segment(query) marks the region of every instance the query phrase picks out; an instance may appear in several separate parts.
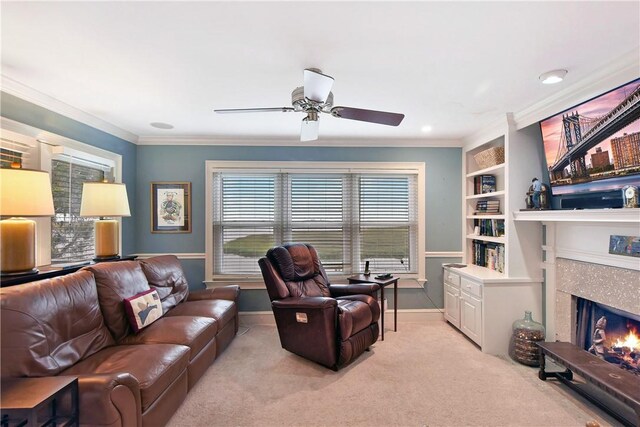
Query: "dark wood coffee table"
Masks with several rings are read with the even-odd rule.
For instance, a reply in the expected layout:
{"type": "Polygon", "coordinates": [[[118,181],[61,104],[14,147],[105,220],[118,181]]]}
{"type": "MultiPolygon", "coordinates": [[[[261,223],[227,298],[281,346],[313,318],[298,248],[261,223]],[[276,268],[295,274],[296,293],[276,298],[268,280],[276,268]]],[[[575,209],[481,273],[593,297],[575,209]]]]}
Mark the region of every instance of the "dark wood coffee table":
{"type": "Polygon", "coordinates": [[[568,342],[541,342],[537,344],[540,349],[540,362],[539,379],[544,380],[551,377],[556,378],[611,415],[625,425],[640,425],[640,381],[639,377],[584,350],[568,342]],[[574,372],[588,382],[605,391],[630,407],[635,411],[636,421],[630,421],[610,409],[605,403],[586,393],[581,388],[577,387],[572,383],[574,372]],[[567,369],[563,372],[545,372],[545,361],[546,356],[567,369]]]}
{"type": "Polygon", "coordinates": [[[78,385],[77,377],[65,376],[54,376],[56,377],[12,378],[2,378],[1,383],[2,392],[0,397],[1,425],[38,426],[44,425],[63,426],[79,426],[78,385]],[[61,413],[60,402],[68,392],[70,396],[70,404],[69,413],[61,413]],[[46,408],[47,419],[38,418],[43,416],[46,408]]]}
{"type": "Polygon", "coordinates": [[[381,341],[384,341],[384,288],[392,284],[394,285],[394,332],[397,332],[397,291],[398,277],[393,277],[386,279],[376,279],[374,274],[367,275],[361,274],[348,277],[349,284],[366,283],[374,283],[380,285],[381,299],[381,341]]]}

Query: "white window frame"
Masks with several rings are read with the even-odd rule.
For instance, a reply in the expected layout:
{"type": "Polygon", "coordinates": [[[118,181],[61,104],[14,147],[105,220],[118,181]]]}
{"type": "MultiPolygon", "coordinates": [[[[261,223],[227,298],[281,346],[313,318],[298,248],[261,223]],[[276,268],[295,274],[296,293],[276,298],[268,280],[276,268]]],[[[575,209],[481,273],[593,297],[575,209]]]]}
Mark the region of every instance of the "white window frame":
{"type": "MultiPolygon", "coordinates": [[[[205,166],[205,284],[215,286],[232,283],[255,284],[251,288],[265,288],[260,274],[227,275],[214,275],[213,265],[214,257],[213,218],[213,174],[218,172],[283,173],[325,173],[392,174],[417,174],[417,198],[418,210],[417,227],[418,245],[416,257],[418,264],[418,274],[399,274],[400,279],[416,279],[423,282],[426,275],[426,266],[423,255],[426,249],[425,187],[426,166],[424,162],[318,162],[286,161],[280,162],[258,161],[233,161],[207,160],[205,166]]],[[[344,273],[335,276],[339,281],[340,277],[344,278],[344,273]]]]}
{"type": "MultiPolygon", "coordinates": [[[[41,170],[51,173],[51,160],[55,154],[64,154],[89,161],[107,161],[114,165],[113,172],[114,182],[122,183],[122,156],[118,154],[49,132],[0,116],[0,132],[7,131],[21,135],[29,140],[31,145],[35,147],[34,162],[27,167],[41,170]]],[[[36,222],[36,265],[41,266],[51,264],[51,217],[45,217],[41,218],[33,218],[36,222]]],[[[120,245],[119,252],[122,253],[122,229],[121,218],[115,218],[119,221],[120,245]]]]}

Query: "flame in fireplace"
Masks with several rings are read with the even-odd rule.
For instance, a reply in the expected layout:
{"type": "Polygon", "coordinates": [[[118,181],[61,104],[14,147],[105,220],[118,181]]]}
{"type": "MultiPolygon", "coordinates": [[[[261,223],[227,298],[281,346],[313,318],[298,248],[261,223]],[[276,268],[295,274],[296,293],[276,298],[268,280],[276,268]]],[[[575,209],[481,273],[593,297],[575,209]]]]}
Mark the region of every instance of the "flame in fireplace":
{"type": "Polygon", "coordinates": [[[640,351],[640,336],[638,336],[635,330],[631,330],[623,339],[618,338],[613,346],[613,347],[620,348],[626,347],[633,350],[640,351]]]}

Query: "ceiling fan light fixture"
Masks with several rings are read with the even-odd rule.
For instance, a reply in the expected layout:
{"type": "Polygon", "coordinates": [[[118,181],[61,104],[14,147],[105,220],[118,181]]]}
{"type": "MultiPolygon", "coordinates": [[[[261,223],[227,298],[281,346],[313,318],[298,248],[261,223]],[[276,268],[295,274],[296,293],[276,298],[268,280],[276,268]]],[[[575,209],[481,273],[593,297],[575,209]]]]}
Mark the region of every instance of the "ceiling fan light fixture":
{"type": "Polygon", "coordinates": [[[550,71],[544,73],[539,76],[539,80],[544,84],[555,84],[563,81],[564,77],[567,75],[568,71],[564,69],[558,69],[550,71]]]}
{"type": "Polygon", "coordinates": [[[317,112],[309,112],[307,116],[302,119],[300,139],[303,142],[317,140],[319,133],[319,122],[317,112]]]}

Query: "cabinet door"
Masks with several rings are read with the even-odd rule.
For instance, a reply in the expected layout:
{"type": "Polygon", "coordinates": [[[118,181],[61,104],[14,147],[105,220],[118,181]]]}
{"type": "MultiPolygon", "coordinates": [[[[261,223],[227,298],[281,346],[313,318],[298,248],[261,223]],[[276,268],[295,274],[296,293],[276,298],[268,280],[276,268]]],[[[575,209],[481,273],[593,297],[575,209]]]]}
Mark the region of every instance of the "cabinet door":
{"type": "Polygon", "coordinates": [[[444,316],[446,320],[456,327],[460,329],[460,305],[459,290],[456,288],[446,283],[444,285],[444,305],[445,311],[444,316]]]}
{"type": "Polygon", "coordinates": [[[464,292],[461,293],[460,322],[460,330],[479,345],[482,345],[482,301],[464,292]]]}

